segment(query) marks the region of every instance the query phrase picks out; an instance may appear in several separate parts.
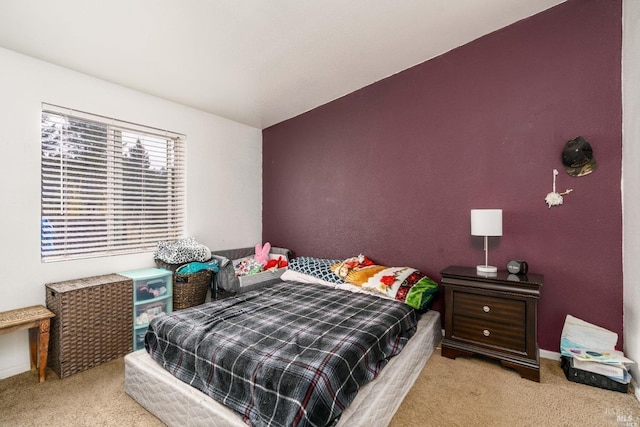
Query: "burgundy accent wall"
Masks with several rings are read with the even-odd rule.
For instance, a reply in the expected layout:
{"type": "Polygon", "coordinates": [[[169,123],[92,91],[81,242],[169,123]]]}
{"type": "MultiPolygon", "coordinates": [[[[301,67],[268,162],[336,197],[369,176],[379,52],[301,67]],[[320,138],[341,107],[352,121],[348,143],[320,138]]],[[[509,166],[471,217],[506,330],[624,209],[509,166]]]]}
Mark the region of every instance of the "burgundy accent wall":
{"type": "MultiPolygon", "coordinates": [[[[558,352],[561,330],[567,313],[617,332],[621,349],[623,321],[621,178],[621,84],[622,0],[571,0],[263,131],[263,240],[291,249],[298,255],[339,258],[364,254],[383,264],[415,266],[439,282],[441,270],[449,265],[475,265],[483,263],[483,238],[470,236],[470,208],[503,208],[503,237],[490,238],[489,263],[504,269],[510,258],[529,261],[530,271],[545,275],[539,309],[538,334],[540,348],[558,352]],[[565,142],[581,134],[592,144],[598,167],[593,174],[575,179],[564,172],[560,157],[565,142]],[[559,170],[557,190],[573,189],[561,206],[548,208],[544,198],[552,189],[554,167],[559,170]]],[[[441,294],[434,309],[444,309],[441,294]]]]}

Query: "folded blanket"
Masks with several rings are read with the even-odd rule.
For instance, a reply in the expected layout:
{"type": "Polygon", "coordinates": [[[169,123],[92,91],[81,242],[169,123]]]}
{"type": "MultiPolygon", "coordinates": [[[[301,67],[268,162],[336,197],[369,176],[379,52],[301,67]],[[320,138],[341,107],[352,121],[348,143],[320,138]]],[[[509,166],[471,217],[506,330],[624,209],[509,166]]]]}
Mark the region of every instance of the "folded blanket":
{"type": "Polygon", "coordinates": [[[191,274],[196,273],[203,270],[210,270],[215,273],[219,271],[218,259],[212,259],[207,262],[191,262],[182,266],[176,270],[176,273],[181,274],[191,274]]]}
{"type": "Polygon", "coordinates": [[[383,294],[400,301],[416,309],[425,309],[439,288],[437,283],[416,269],[408,267],[390,267],[376,264],[364,255],[360,255],[337,263],[331,266],[331,270],[339,277],[347,282],[373,292],[383,294]]]}
{"type": "Polygon", "coordinates": [[[159,259],[168,264],[183,264],[195,261],[202,262],[208,261],[211,257],[211,252],[208,247],[199,243],[192,237],[189,237],[181,239],[168,241],[162,241],[158,242],[158,248],[153,257],[159,259]]]}

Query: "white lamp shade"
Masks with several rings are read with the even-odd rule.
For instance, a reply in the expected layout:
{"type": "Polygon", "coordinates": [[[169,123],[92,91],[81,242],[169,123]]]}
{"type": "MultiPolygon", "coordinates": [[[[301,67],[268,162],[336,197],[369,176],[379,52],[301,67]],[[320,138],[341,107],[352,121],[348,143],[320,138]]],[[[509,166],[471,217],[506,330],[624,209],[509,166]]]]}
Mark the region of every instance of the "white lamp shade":
{"type": "Polygon", "coordinates": [[[471,235],[478,236],[502,236],[502,209],[471,209],[471,235]]]}

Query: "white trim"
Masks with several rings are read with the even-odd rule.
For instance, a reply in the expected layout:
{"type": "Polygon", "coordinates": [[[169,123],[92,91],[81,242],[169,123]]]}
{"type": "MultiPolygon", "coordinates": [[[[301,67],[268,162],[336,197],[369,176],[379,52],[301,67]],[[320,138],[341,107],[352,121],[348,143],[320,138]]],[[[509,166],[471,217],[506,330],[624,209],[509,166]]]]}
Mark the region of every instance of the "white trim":
{"type": "Polygon", "coordinates": [[[541,348],[540,353],[540,357],[543,358],[553,360],[560,361],[561,357],[561,355],[559,352],[555,352],[547,350],[542,350],[541,348]]]}
{"type": "Polygon", "coordinates": [[[11,377],[22,373],[27,372],[30,370],[30,362],[26,362],[15,366],[12,366],[6,369],[0,371],[0,380],[3,379],[11,377]]]}

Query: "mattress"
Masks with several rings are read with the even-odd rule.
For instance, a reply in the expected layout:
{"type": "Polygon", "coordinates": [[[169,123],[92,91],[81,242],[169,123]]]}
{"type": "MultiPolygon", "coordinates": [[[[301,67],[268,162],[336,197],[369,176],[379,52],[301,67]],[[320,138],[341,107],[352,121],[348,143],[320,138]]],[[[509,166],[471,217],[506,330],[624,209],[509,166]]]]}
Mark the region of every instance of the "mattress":
{"type": "MultiPolygon", "coordinates": [[[[169,426],[247,427],[236,413],[196,389],[172,376],[153,360],[144,349],[125,356],[125,392],[145,408],[169,426]]],[[[412,337],[398,356],[392,358],[375,380],[362,387],[355,399],[343,413],[337,426],[387,426],[442,337],[440,315],[435,311],[428,311],[421,316],[416,334],[412,337]]]]}

